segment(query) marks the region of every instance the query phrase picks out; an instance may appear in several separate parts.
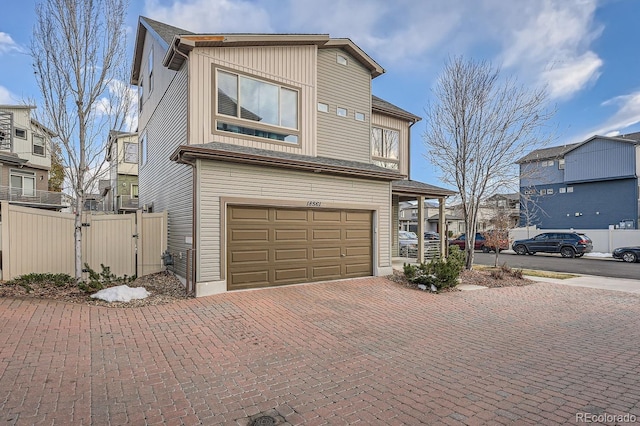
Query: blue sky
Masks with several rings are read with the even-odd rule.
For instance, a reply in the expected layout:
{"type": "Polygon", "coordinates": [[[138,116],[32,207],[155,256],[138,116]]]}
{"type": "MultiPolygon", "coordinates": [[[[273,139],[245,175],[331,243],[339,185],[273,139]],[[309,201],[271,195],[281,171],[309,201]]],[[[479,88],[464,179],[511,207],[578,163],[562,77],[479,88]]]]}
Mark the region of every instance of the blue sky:
{"type": "MultiPolygon", "coordinates": [[[[432,98],[430,90],[449,55],[463,55],[467,58],[491,60],[494,65],[502,67],[502,74],[516,76],[521,83],[532,87],[545,85],[558,112],[553,123],[557,128],[553,146],[581,141],[595,134],[614,135],[640,131],[640,35],[637,30],[637,19],[640,15],[640,1],[630,0],[277,0],[131,0],[127,20],[129,31],[128,57],[132,58],[132,47],[138,16],[143,15],[196,32],[240,32],[327,33],[334,37],[349,37],[385,68],[387,73],[373,80],[373,93],[419,116],[424,116],[424,110],[432,98]]],[[[0,28],[0,104],[18,103],[39,97],[27,51],[35,18],[35,0],[5,1],[0,28]]],[[[432,166],[422,142],[424,121],[412,127],[412,178],[440,186],[438,170],[432,166]]]]}

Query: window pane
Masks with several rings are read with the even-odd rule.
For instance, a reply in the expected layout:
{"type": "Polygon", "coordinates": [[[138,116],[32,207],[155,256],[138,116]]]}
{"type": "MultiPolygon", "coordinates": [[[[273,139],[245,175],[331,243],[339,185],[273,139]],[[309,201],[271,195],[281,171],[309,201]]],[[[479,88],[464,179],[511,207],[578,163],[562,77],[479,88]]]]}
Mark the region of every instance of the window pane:
{"type": "Polygon", "coordinates": [[[298,127],[297,123],[298,119],[297,114],[298,112],[297,107],[298,101],[297,103],[298,92],[291,90],[282,88],[280,92],[281,92],[281,121],[280,125],[285,127],[297,129],[298,127]]]}
{"type": "Polygon", "coordinates": [[[22,177],[20,176],[16,176],[12,175],[10,179],[11,183],[11,188],[22,188],[22,177]]]}
{"type": "Polygon", "coordinates": [[[218,113],[233,116],[237,116],[237,97],[238,89],[237,76],[220,71],[218,73],[218,113]]]}
{"type": "Polygon", "coordinates": [[[372,128],[372,155],[375,157],[382,157],[382,129],[378,128],[372,128]]]}
{"type": "Polygon", "coordinates": [[[243,77],[240,77],[240,100],[241,110],[240,114],[241,118],[257,121],[268,124],[278,125],[278,95],[279,87],[274,85],[243,77]]]}
{"type": "Polygon", "coordinates": [[[35,178],[31,177],[23,177],[23,194],[26,196],[35,196],[35,178]]]}
{"type": "Polygon", "coordinates": [[[399,134],[397,131],[389,130],[384,130],[384,149],[382,157],[391,159],[398,160],[399,156],[398,157],[399,134]]]}

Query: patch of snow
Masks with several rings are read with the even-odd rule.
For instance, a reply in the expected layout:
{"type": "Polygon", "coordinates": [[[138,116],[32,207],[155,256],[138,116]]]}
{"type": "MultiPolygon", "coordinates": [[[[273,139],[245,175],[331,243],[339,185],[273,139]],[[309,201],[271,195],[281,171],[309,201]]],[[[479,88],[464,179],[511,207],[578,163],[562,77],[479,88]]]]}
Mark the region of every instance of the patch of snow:
{"type": "Polygon", "coordinates": [[[612,254],[610,253],[592,252],[584,255],[584,257],[588,257],[605,258],[612,258],[612,254]]]}
{"type": "Polygon", "coordinates": [[[90,296],[91,298],[95,298],[107,301],[108,302],[128,302],[134,299],[142,299],[146,298],[151,294],[143,287],[131,288],[126,285],[121,285],[101,290],[90,296]]]}

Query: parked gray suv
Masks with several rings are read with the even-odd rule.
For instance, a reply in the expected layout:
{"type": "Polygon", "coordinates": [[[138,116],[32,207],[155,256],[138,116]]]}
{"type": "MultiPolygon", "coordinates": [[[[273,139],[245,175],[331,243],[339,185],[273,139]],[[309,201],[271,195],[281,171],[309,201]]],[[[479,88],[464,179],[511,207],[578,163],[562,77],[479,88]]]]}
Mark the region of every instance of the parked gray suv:
{"type": "Polygon", "coordinates": [[[532,255],[537,252],[550,253],[558,253],[567,258],[580,257],[587,253],[591,252],[593,247],[591,239],[584,234],[573,232],[550,232],[541,234],[529,239],[517,240],[512,243],[512,247],[516,254],[521,255],[529,254],[532,255]]]}

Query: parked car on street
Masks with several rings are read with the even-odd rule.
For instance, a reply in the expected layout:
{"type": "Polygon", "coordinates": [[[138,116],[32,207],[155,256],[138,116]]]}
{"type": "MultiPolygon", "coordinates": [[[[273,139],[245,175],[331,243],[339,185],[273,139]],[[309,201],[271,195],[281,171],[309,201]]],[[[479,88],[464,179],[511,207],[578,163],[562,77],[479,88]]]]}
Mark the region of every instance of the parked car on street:
{"type": "Polygon", "coordinates": [[[528,254],[532,255],[537,252],[550,253],[558,253],[567,258],[580,257],[587,253],[591,252],[593,247],[592,240],[584,234],[573,232],[550,232],[537,235],[532,238],[513,241],[512,249],[519,255],[523,255],[528,254]]]}
{"type": "Polygon", "coordinates": [[[623,247],[614,249],[612,254],[613,258],[619,259],[629,263],[632,263],[640,261],[640,246],[634,246],[630,247],[623,247]]]}
{"type": "MultiPolygon", "coordinates": [[[[486,239],[482,233],[478,232],[475,237],[474,250],[481,250],[486,253],[488,253],[496,249],[489,244],[488,245],[486,239]]],[[[449,241],[449,246],[456,245],[462,250],[464,250],[466,243],[466,234],[462,234],[455,239],[449,241]]],[[[500,243],[499,250],[504,250],[508,248],[508,241],[504,240],[506,241],[500,243]]]]}
{"type": "Polygon", "coordinates": [[[432,240],[439,240],[440,238],[439,234],[436,232],[431,231],[428,231],[424,232],[424,239],[425,241],[432,240]]]}
{"type": "Polygon", "coordinates": [[[400,255],[406,257],[412,256],[417,253],[418,239],[417,235],[413,232],[400,230],[398,234],[398,243],[400,255]]]}

